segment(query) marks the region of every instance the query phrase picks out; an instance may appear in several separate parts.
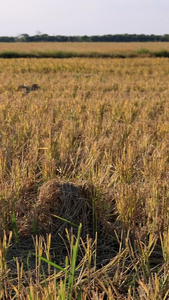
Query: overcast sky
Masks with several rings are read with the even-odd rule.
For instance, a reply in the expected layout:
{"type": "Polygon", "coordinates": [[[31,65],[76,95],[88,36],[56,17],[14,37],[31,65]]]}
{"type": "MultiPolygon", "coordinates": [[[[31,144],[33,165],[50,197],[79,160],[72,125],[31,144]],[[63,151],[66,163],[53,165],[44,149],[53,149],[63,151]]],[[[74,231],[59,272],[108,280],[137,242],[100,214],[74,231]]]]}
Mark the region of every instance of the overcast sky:
{"type": "Polygon", "coordinates": [[[121,33],[136,34],[169,34],[169,0],[0,0],[0,36],[16,36],[23,33],[26,33],[30,35],[35,35],[37,32],[46,33],[50,35],[92,35],[115,34],[121,33]]]}

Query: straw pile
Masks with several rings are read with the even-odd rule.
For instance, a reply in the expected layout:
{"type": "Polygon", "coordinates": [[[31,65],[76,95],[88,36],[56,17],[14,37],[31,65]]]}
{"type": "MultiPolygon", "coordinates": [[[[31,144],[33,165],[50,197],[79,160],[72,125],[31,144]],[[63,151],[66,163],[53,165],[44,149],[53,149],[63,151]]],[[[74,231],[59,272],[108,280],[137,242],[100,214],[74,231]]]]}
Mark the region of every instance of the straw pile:
{"type": "Polygon", "coordinates": [[[89,233],[93,230],[92,217],[92,210],[91,199],[93,191],[93,187],[86,182],[75,183],[71,182],[62,181],[58,179],[53,179],[43,184],[38,190],[31,186],[24,189],[21,193],[19,199],[15,208],[16,214],[18,232],[20,236],[31,236],[33,233],[33,227],[36,222],[37,228],[37,234],[45,234],[50,232],[54,235],[59,233],[63,234],[66,226],[68,228],[72,226],[64,221],[55,217],[54,214],[60,217],[78,225],[82,222],[83,233],[85,234],[89,233]]]}
{"type": "Polygon", "coordinates": [[[65,227],[69,227],[67,223],[57,218],[52,215],[56,215],[65,219],[78,225],[81,223],[85,232],[91,231],[92,208],[89,200],[92,188],[90,185],[85,182],[76,184],[74,183],[62,181],[54,179],[43,184],[39,191],[39,195],[38,200],[36,206],[36,213],[38,225],[38,229],[40,233],[49,232],[56,233],[57,235],[58,232],[62,234],[64,231],[65,227]]]}

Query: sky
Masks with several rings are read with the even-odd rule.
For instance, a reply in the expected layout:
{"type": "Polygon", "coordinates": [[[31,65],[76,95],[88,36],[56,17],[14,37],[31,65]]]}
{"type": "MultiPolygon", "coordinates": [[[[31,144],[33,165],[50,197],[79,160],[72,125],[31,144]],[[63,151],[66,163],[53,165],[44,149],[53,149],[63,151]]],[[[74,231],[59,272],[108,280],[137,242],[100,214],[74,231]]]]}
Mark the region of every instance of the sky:
{"type": "Polygon", "coordinates": [[[169,0],[0,0],[0,36],[17,36],[26,33],[30,35],[42,34],[55,35],[90,35],[119,34],[156,34],[158,35],[169,34],[169,0]]]}

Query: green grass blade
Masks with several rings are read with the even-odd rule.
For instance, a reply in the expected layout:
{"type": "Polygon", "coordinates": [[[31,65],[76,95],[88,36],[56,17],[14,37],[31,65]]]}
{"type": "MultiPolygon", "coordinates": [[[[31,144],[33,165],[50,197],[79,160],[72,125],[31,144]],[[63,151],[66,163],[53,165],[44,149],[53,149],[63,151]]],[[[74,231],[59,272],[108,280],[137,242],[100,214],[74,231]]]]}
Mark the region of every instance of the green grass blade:
{"type": "Polygon", "coordinates": [[[61,267],[58,265],[43,257],[35,253],[32,253],[31,251],[31,253],[39,258],[45,262],[58,269],[66,273],[70,273],[70,272],[66,270],[67,269],[61,267]]]}
{"type": "MultiPolygon", "coordinates": [[[[65,263],[65,267],[67,270],[68,266],[68,257],[66,255],[65,263]]],[[[67,274],[66,272],[64,281],[64,285],[66,288],[67,280],[67,274]]]]}
{"type": "Polygon", "coordinates": [[[69,278],[68,285],[68,299],[71,299],[72,295],[74,279],[75,270],[77,257],[78,252],[78,248],[80,240],[80,237],[82,226],[81,222],[78,229],[78,234],[76,242],[74,246],[73,247],[73,255],[72,259],[71,270],[70,269],[71,274],[69,278]]]}
{"type": "Polygon", "coordinates": [[[27,290],[28,294],[30,300],[33,300],[31,294],[29,287],[27,290]]]}
{"type": "Polygon", "coordinates": [[[14,234],[16,244],[20,245],[19,244],[19,236],[17,226],[15,213],[13,210],[12,217],[12,227],[14,234]]]}
{"type": "Polygon", "coordinates": [[[50,214],[53,216],[67,223],[69,223],[69,224],[78,228],[79,226],[76,224],[61,217],[53,214],[50,214]]]}

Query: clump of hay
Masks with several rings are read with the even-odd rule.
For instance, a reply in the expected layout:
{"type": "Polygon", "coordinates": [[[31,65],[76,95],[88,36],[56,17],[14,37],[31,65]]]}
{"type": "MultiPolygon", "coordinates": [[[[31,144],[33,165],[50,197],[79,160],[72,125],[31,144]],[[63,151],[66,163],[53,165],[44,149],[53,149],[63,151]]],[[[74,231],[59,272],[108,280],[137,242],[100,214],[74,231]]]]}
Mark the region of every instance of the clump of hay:
{"type": "Polygon", "coordinates": [[[58,234],[59,233],[63,234],[65,227],[69,227],[68,223],[53,216],[56,215],[78,225],[82,223],[83,227],[83,231],[85,234],[91,232],[92,228],[92,209],[91,204],[89,199],[92,193],[93,188],[89,184],[85,182],[79,183],[75,183],[62,181],[54,179],[45,183],[40,187],[38,200],[36,204],[36,214],[38,226],[38,233],[51,232],[54,234],[58,234]]]}
{"type": "Polygon", "coordinates": [[[116,220],[117,216],[117,212],[115,213],[114,209],[115,204],[112,200],[112,192],[101,195],[101,199],[94,204],[94,211],[92,205],[96,192],[94,187],[86,181],[80,182],[70,182],[62,181],[59,179],[54,179],[46,182],[39,189],[35,182],[27,185],[20,191],[19,198],[15,204],[15,212],[17,224],[17,227],[20,238],[31,237],[34,233],[43,235],[47,233],[52,233],[52,236],[56,237],[59,232],[62,236],[65,231],[65,227],[69,229],[71,225],[64,221],[55,217],[55,215],[67,220],[77,225],[82,224],[82,237],[86,237],[86,235],[95,236],[95,230],[98,230],[100,236],[104,236],[108,232],[113,232],[118,226],[116,220]],[[111,201],[107,201],[111,204],[107,211],[105,209],[105,204],[108,199],[111,201]],[[33,225],[37,225],[36,231],[33,231],[33,225]]]}
{"type": "MultiPolygon", "coordinates": [[[[38,189],[36,183],[31,183],[25,186],[21,189],[14,207],[12,209],[12,199],[11,204],[10,215],[12,216],[13,209],[15,211],[18,233],[20,237],[31,237],[33,233],[40,234],[52,233],[54,236],[65,231],[65,227],[70,228],[70,225],[62,220],[55,217],[54,215],[56,215],[78,225],[82,222],[82,230],[85,235],[93,231],[92,216],[93,212],[92,209],[91,200],[94,190],[93,186],[86,182],[82,182],[78,183],[62,181],[58,179],[53,179],[45,183],[38,189]],[[36,232],[33,229],[34,225],[37,225],[36,232]]],[[[12,229],[10,225],[9,223],[9,229],[12,229]]]]}

